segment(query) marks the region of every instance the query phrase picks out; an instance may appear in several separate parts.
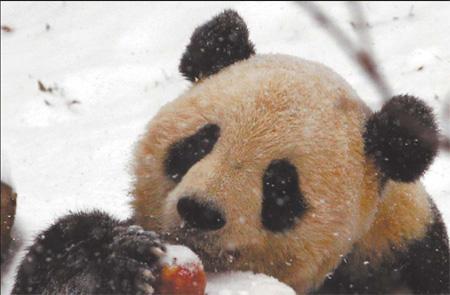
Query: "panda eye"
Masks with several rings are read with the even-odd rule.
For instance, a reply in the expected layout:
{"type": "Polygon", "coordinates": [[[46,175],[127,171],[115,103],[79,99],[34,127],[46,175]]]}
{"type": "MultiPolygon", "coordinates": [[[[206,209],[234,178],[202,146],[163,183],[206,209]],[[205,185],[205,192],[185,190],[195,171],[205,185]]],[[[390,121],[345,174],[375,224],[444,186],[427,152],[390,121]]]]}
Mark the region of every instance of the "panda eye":
{"type": "Polygon", "coordinates": [[[175,182],[180,182],[182,178],[193,165],[205,157],[212,150],[220,135],[220,129],[218,125],[212,124],[207,124],[200,129],[194,134],[179,141],[173,144],[169,148],[168,155],[165,161],[166,174],[175,182]]]}
{"type": "Polygon", "coordinates": [[[292,228],[295,224],[296,219],[300,217],[307,209],[307,205],[301,192],[299,186],[299,180],[296,167],[286,160],[274,160],[269,165],[264,172],[263,181],[263,194],[262,211],[261,213],[263,226],[267,229],[274,232],[281,232],[292,228]]]}

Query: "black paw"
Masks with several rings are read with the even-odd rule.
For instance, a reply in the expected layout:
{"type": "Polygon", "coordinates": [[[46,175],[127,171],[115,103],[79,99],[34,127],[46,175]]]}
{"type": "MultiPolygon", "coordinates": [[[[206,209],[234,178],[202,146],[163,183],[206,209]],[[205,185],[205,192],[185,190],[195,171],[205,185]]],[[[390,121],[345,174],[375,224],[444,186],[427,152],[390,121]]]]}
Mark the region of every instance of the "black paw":
{"type": "Polygon", "coordinates": [[[121,226],[114,228],[114,236],[113,241],[110,245],[111,253],[107,259],[106,264],[106,271],[110,273],[108,277],[109,281],[105,283],[113,293],[136,294],[153,294],[156,277],[160,267],[158,262],[160,258],[165,255],[165,249],[157,234],[151,231],[146,231],[140,226],[133,225],[131,226],[121,226]]]}

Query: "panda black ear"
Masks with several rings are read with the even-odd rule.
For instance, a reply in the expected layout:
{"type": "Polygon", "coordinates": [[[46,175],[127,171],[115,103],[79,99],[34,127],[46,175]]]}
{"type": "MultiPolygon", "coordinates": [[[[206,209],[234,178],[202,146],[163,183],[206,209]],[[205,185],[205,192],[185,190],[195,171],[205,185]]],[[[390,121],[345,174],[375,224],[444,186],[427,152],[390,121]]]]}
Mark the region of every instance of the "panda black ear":
{"type": "Polygon", "coordinates": [[[410,182],[417,180],[429,167],[437,153],[439,142],[439,138],[436,122],[431,108],[421,100],[412,96],[406,95],[395,96],[386,103],[379,112],[373,114],[367,121],[364,136],[366,154],[373,157],[380,171],[387,177],[395,181],[410,182]]]}
{"type": "Polygon", "coordinates": [[[223,68],[228,66],[240,60],[246,59],[255,53],[253,44],[249,41],[249,35],[247,27],[245,23],[238,13],[232,10],[226,10],[196,29],[191,37],[190,42],[183,55],[179,67],[179,71],[190,81],[195,82],[208,76],[217,73],[223,68]]]}

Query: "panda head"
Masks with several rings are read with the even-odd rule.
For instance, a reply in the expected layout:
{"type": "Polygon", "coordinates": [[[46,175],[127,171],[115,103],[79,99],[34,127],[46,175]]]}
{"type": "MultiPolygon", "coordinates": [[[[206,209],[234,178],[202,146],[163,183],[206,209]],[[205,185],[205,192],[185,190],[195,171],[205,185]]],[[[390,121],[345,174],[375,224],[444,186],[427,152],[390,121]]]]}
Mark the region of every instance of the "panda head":
{"type": "Polygon", "coordinates": [[[149,228],[163,232],[169,241],[188,245],[200,255],[207,270],[248,270],[270,274],[302,291],[321,283],[324,278],[370,227],[379,203],[382,183],[388,179],[405,182],[415,181],[429,166],[437,150],[436,126],[430,109],[419,100],[409,96],[394,97],[378,113],[372,114],[347,83],[327,67],[291,56],[279,55],[256,55],[245,24],[236,12],[228,10],[196,29],[181,60],[180,72],[193,83],[192,87],[175,100],[162,108],[149,124],[136,149],[134,196],[133,204],[137,222],[149,228]]]}

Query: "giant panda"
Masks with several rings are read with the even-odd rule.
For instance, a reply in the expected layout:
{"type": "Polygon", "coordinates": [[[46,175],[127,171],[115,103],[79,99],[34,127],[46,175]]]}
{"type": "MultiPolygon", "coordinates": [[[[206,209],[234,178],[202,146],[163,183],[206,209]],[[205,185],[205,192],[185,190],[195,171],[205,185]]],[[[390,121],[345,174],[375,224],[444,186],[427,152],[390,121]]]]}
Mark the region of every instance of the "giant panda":
{"type": "Polygon", "coordinates": [[[405,291],[415,293],[449,293],[449,248],[445,226],[437,209],[419,179],[430,165],[438,150],[438,130],[432,111],[423,101],[410,95],[393,96],[378,112],[372,112],[342,78],[326,66],[296,57],[277,54],[256,54],[245,23],[235,11],[226,10],[195,30],[180,63],[179,70],[193,85],[175,100],[163,107],[151,121],[137,144],[134,166],[133,201],[134,217],[126,221],[117,220],[100,211],[73,213],[62,218],[38,236],[21,264],[13,293],[144,293],[153,291],[154,277],[165,243],[184,244],[197,253],[208,271],[242,270],[268,274],[293,287],[297,293],[387,293],[405,291]]]}
{"type": "Polygon", "coordinates": [[[7,155],[2,147],[1,154],[1,179],[0,188],[1,206],[0,210],[1,214],[1,227],[0,235],[1,255],[1,265],[9,258],[9,252],[14,252],[10,248],[12,240],[13,242],[12,228],[14,223],[16,208],[16,202],[17,196],[12,179],[7,155]]]}

